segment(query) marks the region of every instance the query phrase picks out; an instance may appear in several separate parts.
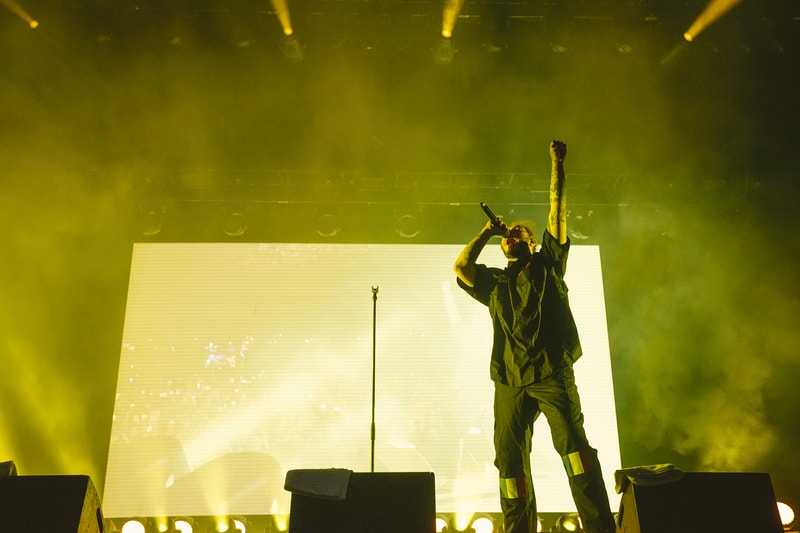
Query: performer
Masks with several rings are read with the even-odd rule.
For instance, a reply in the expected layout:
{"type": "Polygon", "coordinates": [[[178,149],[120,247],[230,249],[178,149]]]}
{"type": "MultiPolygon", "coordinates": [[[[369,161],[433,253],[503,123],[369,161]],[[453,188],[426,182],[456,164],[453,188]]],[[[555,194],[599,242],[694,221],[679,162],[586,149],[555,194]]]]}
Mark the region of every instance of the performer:
{"type": "Polygon", "coordinates": [[[552,166],[550,186],[550,211],[539,251],[531,224],[518,223],[508,227],[502,219],[490,220],[460,253],[454,265],[458,285],[479,302],[488,306],[494,330],[490,369],[490,376],[494,383],[494,430],[495,464],[499,471],[501,508],[504,513],[505,533],[534,533],[537,529],[537,511],[530,464],[531,444],[534,422],[541,412],[545,415],[551,430],[553,444],[563,461],[572,494],[585,531],[589,533],[610,533],[616,530],[595,449],[590,446],[583,425],[584,421],[572,366],[582,353],[577,329],[569,304],[564,276],[570,244],[567,232],[564,159],[566,155],[566,144],[555,140],[550,143],[552,166]],[[501,248],[509,262],[504,270],[477,263],[478,256],[494,235],[502,237],[501,248]]]}

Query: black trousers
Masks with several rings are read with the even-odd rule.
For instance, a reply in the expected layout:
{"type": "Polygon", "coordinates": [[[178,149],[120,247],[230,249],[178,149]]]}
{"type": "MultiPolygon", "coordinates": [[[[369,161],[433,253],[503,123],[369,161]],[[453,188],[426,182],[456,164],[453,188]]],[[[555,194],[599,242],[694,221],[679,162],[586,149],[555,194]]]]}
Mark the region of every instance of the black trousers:
{"type": "Polygon", "coordinates": [[[534,420],[543,413],[550,426],[554,448],[562,458],[573,498],[585,531],[589,533],[608,533],[616,531],[596,451],[589,444],[583,426],[584,419],[572,368],[568,367],[541,382],[518,388],[495,383],[494,412],[495,421],[494,440],[496,457],[495,464],[499,470],[501,503],[506,533],[535,533],[537,529],[537,508],[532,479],[530,457],[534,420]]]}

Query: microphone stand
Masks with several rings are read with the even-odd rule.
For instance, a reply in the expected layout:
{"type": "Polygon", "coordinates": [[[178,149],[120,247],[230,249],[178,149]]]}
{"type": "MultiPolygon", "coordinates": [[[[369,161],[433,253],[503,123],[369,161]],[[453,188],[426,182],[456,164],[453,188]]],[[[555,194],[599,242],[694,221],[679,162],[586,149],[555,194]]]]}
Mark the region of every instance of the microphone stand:
{"type": "Polygon", "coordinates": [[[377,295],[379,290],[378,286],[372,286],[373,304],[373,315],[372,348],[372,397],[371,412],[372,416],[371,423],[371,441],[370,464],[370,472],[374,474],[375,435],[376,437],[375,422],[375,411],[376,367],[376,315],[377,295]]]}

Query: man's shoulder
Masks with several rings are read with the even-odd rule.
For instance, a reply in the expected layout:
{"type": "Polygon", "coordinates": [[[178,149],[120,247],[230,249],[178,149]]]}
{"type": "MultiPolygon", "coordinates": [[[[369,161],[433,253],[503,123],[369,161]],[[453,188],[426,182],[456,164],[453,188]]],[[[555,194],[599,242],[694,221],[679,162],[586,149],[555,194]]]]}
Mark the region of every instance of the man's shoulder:
{"type": "Polygon", "coordinates": [[[487,285],[491,286],[495,285],[503,280],[507,277],[505,269],[500,268],[483,264],[476,264],[476,274],[475,285],[487,286],[487,285]]]}

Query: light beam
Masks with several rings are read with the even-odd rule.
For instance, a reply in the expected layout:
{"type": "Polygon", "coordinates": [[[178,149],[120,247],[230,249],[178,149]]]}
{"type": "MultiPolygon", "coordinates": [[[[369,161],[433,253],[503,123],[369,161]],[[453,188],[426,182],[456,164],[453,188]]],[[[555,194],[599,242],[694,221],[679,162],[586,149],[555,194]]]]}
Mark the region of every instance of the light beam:
{"type": "Polygon", "coordinates": [[[442,37],[448,39],[452,37],[454,28],[458,17],[465,0],[446,0],[443,13],[442,34],[441,32],[442,37]]]}
{"type": "Polygon", "coordinates": [[[14,0],[0,0],[9,10],[16,14],[26,22],[31,29],[34,29],[38,27],[39,23],[34,19],[14,0]]]}
{"type": "Polygon", "coordinates": [[[291,21],[287,0],[270,0],[282,28],[285,36],[290,36],[294,33],[291,21]]]}
{"type": "Polygon", "coordinates": [[[692,41],[703,31],[717,20],[728,12],[734,7],[742,1],[740,0],[711,0],[698,17],[690,26],[688,30],[684,33],[684,39],[688,42],[692,41]]]}

